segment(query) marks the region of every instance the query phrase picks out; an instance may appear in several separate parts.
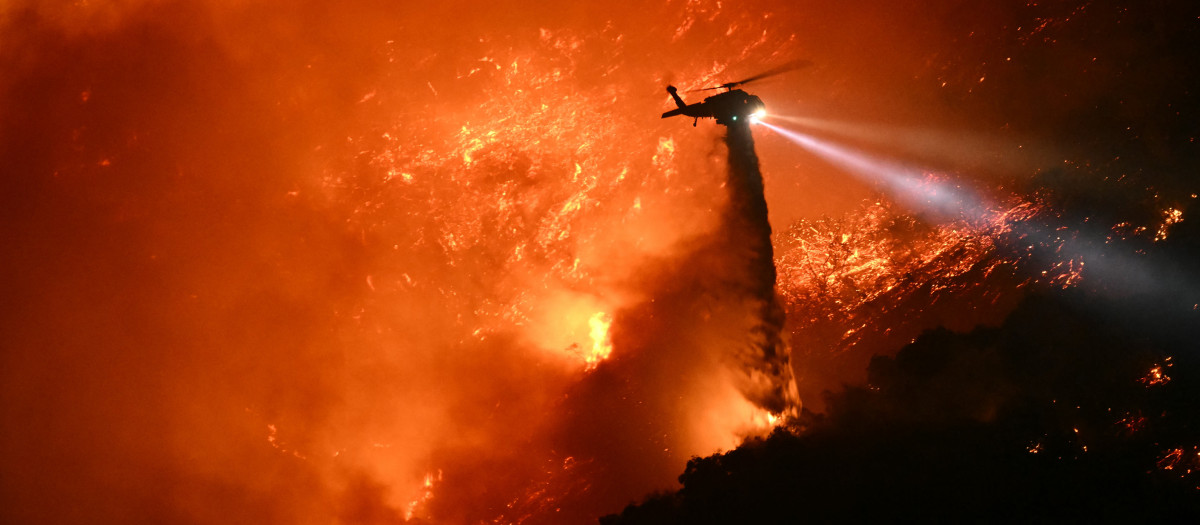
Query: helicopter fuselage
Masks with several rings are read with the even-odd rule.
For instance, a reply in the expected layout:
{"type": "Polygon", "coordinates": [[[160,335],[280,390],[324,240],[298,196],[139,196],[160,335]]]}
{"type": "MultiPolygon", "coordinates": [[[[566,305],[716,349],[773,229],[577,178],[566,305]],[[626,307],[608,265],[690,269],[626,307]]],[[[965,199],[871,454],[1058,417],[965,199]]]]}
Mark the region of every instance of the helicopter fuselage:
{"type": "Polygon", "coordinates": [[[668,90],[679,108],[661,114],[663,118],[679,115],[684,115],[695,119],[704,118],[715,118],[717,123],[725,126],[742,121],[746,121],[753,115],[764,110],[765,106],[759,97],[751,95],[740,89],[734,89],[705,98],[702,102],[691,104],[685,104],[674,86],[668,86],[668,90]]]}

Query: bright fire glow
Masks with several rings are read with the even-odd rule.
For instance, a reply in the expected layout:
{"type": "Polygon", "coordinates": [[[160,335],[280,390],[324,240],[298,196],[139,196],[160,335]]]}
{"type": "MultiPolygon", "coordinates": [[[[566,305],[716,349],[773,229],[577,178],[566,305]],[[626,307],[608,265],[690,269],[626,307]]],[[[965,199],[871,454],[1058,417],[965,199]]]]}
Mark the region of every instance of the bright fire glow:
{"type": "Polygon", "coordinates": [[[1155,364],[1139,381],[1148,387],[1165,385],[1171,381],[1171,377],[1166,374],[1166,369],[1174,365],[1169,360],[1164,364],[1155,364]]]}
{"type": "Polygon", "coordinates": [[[1169,208],[1162,211],[1163,220],[1155,234],[1154,241],[1160,241],[1165,240],[1168,236],[1170,227],[1178,223],[1183,221],[1183,211],[1175,208],[1169,208]]]}
{"type": "Polygon", "coordinates": [[[1200,446],[1191,446],[1189,447],[1178,447],[1164,450],[1156,462],[1156,467],[1162,471],[1174,474],[1181,478],[1186,478],[1200,473],[1200,446]]]}
{"type": "MultiPolygon", "coordinates": [[[[660,118],[668,82],[688,90],[745,77],[823,41],[803,28],[825,24],[803,7],[694,1],[616,6],[593,18],[585,5],[530,14],[500,3],[301,2],[281,9],[241,1],[135,2],[18,2],[5,9],[2,92],[14,100],[3,115],[18,187],[9,215],[22,309],[10,340],[21,344],[7,376],[22,399],[13,414],[51,414],[30,432],[30,451],[62,432],[103,437],[67,456],[83,464],[72,481],[38,479],[38,485],[84,489],[97,480],[123,479],[112,508],[152,508],[158,521],[185,521],[210,498],[240,490],[270,522],[386,522],[412,517],[448,523],[589,522],[651,491],[671,488],[685,462],[794,421],[795,412],[769,412],[751,401],[744,372],[752,316],[762,314],[727,270],[736,254],[704,251],[730,205],[720,127],[660,118]],[[145,481],[164,477],[176,487],[208,486],[181,511],[170,501],[145,500],[145,481]],[[361,515],[337,518],[323,514],[334,508],[361,515]]],[[[1009,272],[1026,253],[1000,255],[1000,237],[1020,237],[1016,225],[1042,208],[1035,199],[971,200],[947,178],[825,148],[843,169],[887,175],[888,200],[834,185],[828,166],[800,170],[801,150],[759,146],[772,211],[790,218],[775,225],[778,286],[793,334],[805,337],[792,351],[837,354],[886,336],[908,340],[921,309],[995,304],[1014,288],[977,286],[1009,272]],[[915,219],[903,196],[966,216],[934,224],[915,219]]],[[[837,84],[766,83],[747,88],[780,108],[803,88],[853,99],[858,77],[837,84]]],[[[1076,284],[1083,260],[1066,252],[1037,273],[1004,284],[1076,284]]],[[[1141,234],[1166,233],[1184,215],[1173,208],[1141,234]]],[[[838,384],[844,373],[822,369],[813,373],[838,384]]]]}
{"type": "Polygon", "coordinates": [[[840,352],[874,338],[903,336],[898,327],[909,326],[922,311],[901,306],[915,300],[922,309],[954,296],[979,296],[982,301],[993,301],[1013,286],[1039,285],[1069,287],[1081,279],[1082,261],[1068,257],[1050,262],[1049,267],[1035,275],[1016,277],[1017,269],[1028,260],[1028,251],[1005,249],[999,240],[1016,234],[1014,229],[1043,210],[1042,206],[1011,195],[974,219],[964,218],[933,225],[924,224],[896,209],[895,205],[881,200],[867,203],[846,217],[799,221],[778,234],[776,257],[780,293],[788,306],[790,321],[798,332],[815,337],[840,352]],[[878,323],[881,316],[892,316],[889,323],[878,323]]]}
{"type": "Polygon", "coordinates": [[[611,337],[609,332],[612,324],[612,317],[604,312],[598,312],[589,319],[590,337],[592,341],[592,347],[590,352],[586,356],[586,361],[588,369],[593,369],[602,361],[608,358],[612,351],[612,344],[611,337]]]}
{"type": "Polygon", "coordinates": [[[412,520],[434,496],[433,490],[435,483],[442,481],[443,474],[441,468],[434,473],[426,473],[421,484],[421,493],[417,498],[409,502],[405,508],[405,520],[412,520]]]}

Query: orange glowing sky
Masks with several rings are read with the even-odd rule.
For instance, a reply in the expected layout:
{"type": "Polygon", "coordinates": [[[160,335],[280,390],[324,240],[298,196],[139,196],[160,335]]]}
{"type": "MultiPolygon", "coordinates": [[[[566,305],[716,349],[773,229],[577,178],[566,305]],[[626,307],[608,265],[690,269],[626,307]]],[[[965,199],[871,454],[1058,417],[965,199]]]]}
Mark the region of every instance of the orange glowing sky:
{"type": "MultiPolygon", "coordinates": [[[[3,384],[4,514],[15,522],[364,523],[586,522],[655,490],[670,489],[688,458],[734,447],[742,438],[771,429],[776,416],[746,400],[746,372],[730,349],[745,345],[753,305],[730,298],[743,278],[705,247],[727,202],[724,146],[717,125],[658,117],[672,105],[663,88],[695,89],[745,77],[794,59],[815,65],[748,86],[773,112],[914,137],[875,150],[925,161],[938,137],[963,138],[939,167],[992,186],[1048,156],[1003,112],[971,99],[972,90],[989,88],[969,51],[950,56],[966,37],[957,28],[1007,16],[1003,10],[948,0],[912,8],[868,0],[849,6],[809,1],[564,3],[537,9],[520,2],[280,2],[129,0],[7,3],[0,9],[0,137],[4,166],[5,294],[3,384]]],[[[755,130],[786,303],[803,398],[858,377],[871,351],[893,351],[929,324],[986,322],[1012,306],[1004,290],[1029,283],[990,260],[991,240],[1005,223],[922,225],[870,183],[851,177],[773,134],[755,130]],[[906,317],[895,333],[870,327],[854,366],[829,360],[856,340],[844,328],[866,323],[857,308],[886,295],[900,305],[931,288],[950,290],[929,313],[906,317]],[[987,286],[962,292],[952,280],[982,272],[987,286]],[[956,303],[990,300],[979,312],[956,313],[956,303]],[[896,242],[906,243],[905,257],[888,258],[896,242]]],[[[1037,204],[996,190],[997,215],[1037,204]]]]}

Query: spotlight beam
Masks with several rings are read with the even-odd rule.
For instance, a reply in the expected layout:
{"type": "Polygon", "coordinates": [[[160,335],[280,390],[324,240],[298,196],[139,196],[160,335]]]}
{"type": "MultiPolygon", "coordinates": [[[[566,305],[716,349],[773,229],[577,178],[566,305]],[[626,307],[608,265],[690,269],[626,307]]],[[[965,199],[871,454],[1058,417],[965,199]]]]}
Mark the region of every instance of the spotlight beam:
{"type": "MultiPolygon", "coordinates": [[[[870,156],[865,153],[826,142],[810,135],[760,121],[762,125],[846,172],[862,179],[883,184],[896,198],[907,205],[937,212],[944,218],[957,216],[972,221],[992,221],[998,216],[994,208],[980,198],[944,183],[931,180],[925,171],[870,156]]],[[[1134,290],[1157,294],[1182,293],[1190,297],[1200,296],[1200,285],[1190,276],[1155,265],[1107,244],[1105,240],[1077,230],[1073,238],[1063,239],[1057,234],[1050,235],[1031,225],[1005,220],[1007,224],[1023,238],[1034,239],[1045,245],[1059,245],[1059,249],[1086,263],[1090,272],[1115,285],[1111,291],[1130,292],[1134,290]],[[1176,283],[1173,291],[1167,283],[1176,283]]]]}
{"type": "Polygon", "coordinates": [[[881,184],[899,200],[908,205],[932,210],[948,216],[957,216],[964,212],[981,213],[985,207],[981,203],[955,188],[942,183],[932,182],[925,171],[873,157],[865,153],[826,142],[807,134],[780,127],[760,119],[759,124],[777,133],[782,137],[804,148],[834,166],[863,180],[881,184]]]}

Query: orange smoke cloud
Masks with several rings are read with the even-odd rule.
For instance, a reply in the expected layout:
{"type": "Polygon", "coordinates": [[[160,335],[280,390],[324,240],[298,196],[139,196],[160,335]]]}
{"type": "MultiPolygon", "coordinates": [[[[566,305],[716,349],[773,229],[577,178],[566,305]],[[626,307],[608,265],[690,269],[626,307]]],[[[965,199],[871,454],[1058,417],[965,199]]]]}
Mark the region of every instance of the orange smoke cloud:
{"type": "MultiPolygon", "coordinates": [[[[735,445],[741,436],[767,428],[763,411],[744,400],[725,349],[745,334],[745,306],[723,300],[720,257],[689,255],[714,226],[713,212],[724,207],[723,168],[712,134],[656,122],[667,67],[705,82],[726,72],[698,56],[674,63],[646,59],[643,49],[712,28],[717,11],[662,9],[675,26],[649,34],[561,15],[517,16],[497,7],[472,6],[478,17],[445,25],[455,6],[382,10],[368,1],[338,7],[147,2],[4,8],[3,161],[15,176],[5,183],[5,232],[19,256],[8,261],[5,375],[5,514],[19,522],[217,521],[385,523],[419,518],[451,523],[497,518],[536,522],[586,519],[671,483],[686,458],[735,445]]],[[[748,30],[731,39],[748,52],[789,38],[784,32],[766,39],[748,30]]]]}
{"type": "MultiPolygon", "coordinates": [[[[866,57],[837,37],[851,29],[885,43],[898,16],[917,25],[937,16],[869,4],[853,16],[817,3],[564,5],[538,12],[515,2],[456,2],[428,4],[129,0],[120,2],[12,3],[0,8],[0,163],[7,171],[0,212],[11,255],[4,263],[3,369],[3,521],[51,523],[152,521],[210,523],[580,522],[617,509],[651,490],[671,488],[688,458],[725,449],[778,423],[763,401],[789,372],[777,333],[763,334],[762,276],[746,270],[719,231],[729,199],[725,150],[715,129],[657,118],[668,104],[666,83],[688,90],[717,84],[801,57],[814,60],[811,82],[764,81],[760,92],[769,107],[817,114],[846,107],[889,108],[918,99],[894,87],[929,43],[899,45],[886,57],[866,57]],[[741,353],[761,337],[779,350],[764,381],[761,355],[741,353]]],[[[768,200],[775,224],[847,208],[865,194],[864,188],[778,143],[759,143],[768,200]]]]}

